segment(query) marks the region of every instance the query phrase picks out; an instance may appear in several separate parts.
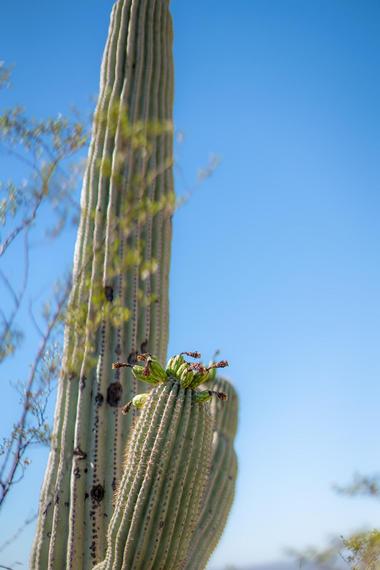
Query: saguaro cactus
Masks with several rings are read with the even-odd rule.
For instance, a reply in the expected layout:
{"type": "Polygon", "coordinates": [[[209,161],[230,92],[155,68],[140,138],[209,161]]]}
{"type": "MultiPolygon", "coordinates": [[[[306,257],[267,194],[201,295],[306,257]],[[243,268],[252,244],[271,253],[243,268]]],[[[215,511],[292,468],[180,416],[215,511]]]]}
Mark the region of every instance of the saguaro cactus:
{"type": "Polygon", "coordinates": [[[166,358],[168,331],[168,281],[173,204],[172,157],[172,112],[173,96],[172,35],[169,0],[118,0],[114,5],[102,67],[100,90],[81,201],[82,211],[75,252],[72,295],[70,299],[51,453],[42,490],[37,530],[31,560],[32,570],[87,570],[98,564],[97,569],[203,569],[225,523],[233,496],[236,473],[236,460],[232,445],[236,429],[236,401],[233,396],[229,414],[215,405],[203,405],[215,395],[223,399],[221,385],[198,390],[199,383],[210,379],[211,368],[186,363],[182,355],[170,360],[165,371],[158,363],[166,358]],[[136,407],[146,404],[139,419],[135,410],[123,416],[122,404],[131,400],[136,407]],[[148,379],[155,387],[150,394],[139,395],[148,379]],[[144,366],[135,363],[144,357],[144,366]],[[126,460],[125,446],[130,441],[126,460]]]}
{"type": "Polygon", "coordinates": [[[119,403],[142,390],[127,370],[112,370],[111,363],[117,358],[133,360],[136,352],[150,351],[165,359],[168,334],[168,281],[173,197],[172,171],[172,135],[170,126],[173,99],[172,34],[168,0],[120,0],[114,5],[101,73],[100,92],[81,200],[82,211],[75,252],[72,291],[55,419],[52,446],[42,491],[38,523],[31,563],[32,569],[89,568],[104,557],[106,531],[113,509],[113,495],[121,477],[125,444],[130,430],[131,418],[120,414],[119,403]]]}

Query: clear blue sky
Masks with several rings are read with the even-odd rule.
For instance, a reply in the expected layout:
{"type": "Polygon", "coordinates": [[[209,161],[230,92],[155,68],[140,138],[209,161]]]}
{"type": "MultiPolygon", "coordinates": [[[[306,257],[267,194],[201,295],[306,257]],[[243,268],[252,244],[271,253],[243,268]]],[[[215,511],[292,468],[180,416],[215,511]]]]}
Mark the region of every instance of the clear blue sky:
{"type": "MultiPolygon", "coordinates": [[[[235,0],[194,0],[187,2],[172,0],[175,34],[176,93],[175,122],[186,138],[177,151],[177,191],[184,191],[182,172],[191,187],[199,169],[214,152],[223,158],[218,170],[176,215],[171,280],[171,352],[197,348],[209,356],[217,346],[230,361],[229,374],[237,386],[241,400],[240,429],[237,444],[240,466],[238,492],[230,522],[210,568],[226,563],[245,564],[280,559],[285,547],[322,543],[332,533],[342,533],[379,520],[379,506],[368,500],[337,498],[330,489],[333,482],[347,483],[354,472],[379,472],[380,278],[380,155],[380,3],[376,0],[235,0]]],[[[15,65],[13,88],[0,96],[0,106],[21,102],[36,117],[68,111],[72,104],[87,113],[98,90],[99,64],[105,40],[112,0],[67,0],[62,4],[46,0],[2,1],[0,58],[15,65]]],[[[47,454],[39,449],[25,480],[16,488],[0,520],[0,537],[10,534],[35,507],[47,454]]],[[[48,262],[48,272],[41,266],[40,281],[33,284],[37,293],[57,274],[70,267],[74,237],[72,231],[58,245],[59,255],[37,250],[34,263],[48,262]]],[[[23,374],[21,362],[14,362],[1,375],[0,434],[8,428],[17,399],[7,381],[23,374]]],[[[0,555],[0,564],[26,561],[33,533],[31,528],[13,547],[0,555]]],[[[25,372],[36,341],[31,334],[23,352],[25,372]]],[[[4,261],[9,269],[16,262],[14,258],[4,261]]]]}

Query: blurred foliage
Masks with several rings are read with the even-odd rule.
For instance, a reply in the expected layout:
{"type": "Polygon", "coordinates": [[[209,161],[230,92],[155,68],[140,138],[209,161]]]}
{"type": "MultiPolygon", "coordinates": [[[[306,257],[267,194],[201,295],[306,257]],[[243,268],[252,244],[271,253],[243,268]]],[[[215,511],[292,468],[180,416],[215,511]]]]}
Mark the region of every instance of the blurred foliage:
{"type": "MultiPolygon", "coordinates": [[[[311,562],[318,568],[322,570],[341,570],[345,568],[352,570],[380,570],[380,530],[374,529],[367,531],[363,531],[354,533],[347,537],[334,538],[329,546],[324,549],[309,548],[302,552],[292,550],[288,552],[291,556],[295,558],[301,568],[311,562]]],[[[338,485],[334,487],[336,491],[342,494],[350,496],[370,496],[380,500],[380,479],[379,475],[369,476],[364,476],[356,474],[351,484],[342,487],[338,485]]]]}

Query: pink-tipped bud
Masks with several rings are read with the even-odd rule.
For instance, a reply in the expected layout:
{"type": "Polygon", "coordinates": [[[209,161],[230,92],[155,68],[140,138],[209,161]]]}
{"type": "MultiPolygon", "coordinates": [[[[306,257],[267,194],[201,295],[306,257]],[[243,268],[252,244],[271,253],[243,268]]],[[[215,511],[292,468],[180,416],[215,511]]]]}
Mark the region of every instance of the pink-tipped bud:
{"type": "Polygon", "coordinates": [[[201,358],[201,353],[195,351],[193,352],[184,352],[180,353],[182,357],[182,355],[186,355],[192,358],[197,359],[201,358]]]}

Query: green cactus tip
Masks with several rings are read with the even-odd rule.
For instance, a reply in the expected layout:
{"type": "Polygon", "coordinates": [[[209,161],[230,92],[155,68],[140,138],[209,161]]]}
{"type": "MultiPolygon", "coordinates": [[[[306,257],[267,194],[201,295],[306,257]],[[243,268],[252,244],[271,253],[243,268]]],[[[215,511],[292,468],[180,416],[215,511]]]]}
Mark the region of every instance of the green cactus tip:
{"type": "MultiPolygon", "coordinates": [[[[224,368],[228,366],[228,361],[224,360],[217,362],[212,362],[207,366],[199,362],[190,363],[185,360],[184,355],[197,359],[201,358],[201,353],[196,352],[183,352],[170,358],[165,369],[163,367],[155,356],[148,353],[140,354],[136,357],[136,362],[142,362],[143,364],[133,364],[121,362],[116,362],[112,365],[114,369],[127,367],[132,368],[133,375],[138,380],[156,386],[161,383],[164,383],[171,379],[178,382],[183,389],[189,388],[194,390],[202,384],[214,380],[217,368],[224,368]]],[[[220,400],[227,400],[227,395],[223,392],[211,390],[196,391],[195,401],[199,403],[204,403],[210,400],[214,396],[220,400]]],[[[128,413],[132,406],[139,409],[143,407],[147,400],[149,394],[139,394],[126,404],[122,410],[124,414],[128,413]]]]}

